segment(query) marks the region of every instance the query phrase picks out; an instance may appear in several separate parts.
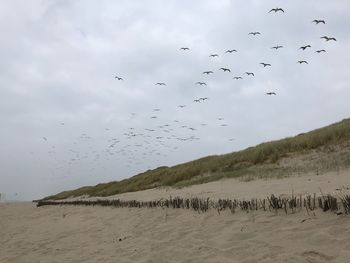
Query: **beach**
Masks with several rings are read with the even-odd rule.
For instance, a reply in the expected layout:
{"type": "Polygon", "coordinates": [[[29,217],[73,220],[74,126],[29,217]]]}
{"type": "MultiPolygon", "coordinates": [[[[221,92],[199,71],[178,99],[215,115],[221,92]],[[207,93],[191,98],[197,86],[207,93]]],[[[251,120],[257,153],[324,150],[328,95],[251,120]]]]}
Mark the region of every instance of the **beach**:
{"type": "MultiPolygon", "coordinates": [[[[319,209],[308,212],[304,210],[286,215],[283,211],[277,213],[269,211],[253,211],[245,212],[237,210],[234,214],[229,211],[218,212],[213,209],[203,213],[185,209],[147,208],[126,208],[70,206],[50,206],[36,207],[35,203],[1,203],[0,208],[0,262],[156,262],[348,262],[350,255],[350,216],[343,214],[338,216],[333,212],[324,212],[319,209]]],[[[112,198],[148,200],[173,196],[194,196],[216,198],[225,196],[230,198],[265,197],[265,193],[287,194],[304,192],[312,193],[320,187],[326,193],[346,192],[350,183],[348,170],[343,172],[266,180],[264,183],[260,180],[246,182],[232,179],[175,190],[167,189],[157,189],[119,195],[112,198]]]]}

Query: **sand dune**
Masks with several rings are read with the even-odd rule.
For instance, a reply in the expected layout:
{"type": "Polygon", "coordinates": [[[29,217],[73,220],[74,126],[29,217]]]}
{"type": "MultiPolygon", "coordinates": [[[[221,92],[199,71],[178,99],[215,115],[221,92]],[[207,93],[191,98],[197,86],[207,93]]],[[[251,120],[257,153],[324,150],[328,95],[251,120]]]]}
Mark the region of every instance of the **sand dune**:
{"type": "MultiPolygon", "coordinates": [[[[344,215],[338,216],[331,212],[316,211],[310,214],[303,211],[293,214],[276,213],[259,211],[246,213],[238,210],[234,215],[228,211],[219,214],[214,210],[204,213],[198,213],[191,210],[175,209],[137,209],[102,207],[45,206],[37,208],[33,203],[16,203],[12,204],[0,204],[0,262],[147,262],[299,262],[350,262],[350,217],[344,215]]],[[[177,190],[161,189],[125,194],[116,197],[139,199],[150,199],[182,194],[187,195],[218,197],[222,195],[236,198],[255,197],[264,197],[269,194],[294,191],[300,193],[317,191],[319,186],[326,192],[331,192],[340,187],[344,189],[350,185],[350,172],[344,171],[338,174],[327,174],[319,176],[308,176],[265,181],[240,182],[228,180],[177,190]]]]}
{"type": "MultiPolygon", "coordinates": [[[[343,192],[350,192],[350,170],[341,170],[343,171],[325,173],[320,175],[312,174],[288,177],[280,179],[273,178],[254,180],[246,182],[241,179],[226,179],[199,185],[195,185],[179,189],[165,187],[135,192],[125,193],[108,197],[106,199],[139,200],[153,200],[162,198],[166,198],[178,196],[185,197],[192,197],[192,196],[205,198],[208,197],[212,199],[223,198],[240,199],[265,198],[271,194],[280,195],[293,195],[321,194],[320,188],[324,194],[338,194],[340,189],[343,192]]],[[[71,200],[82,199],[95,200],[96,197],[89,198],[80,197],[68,199],[71,200]]]]}

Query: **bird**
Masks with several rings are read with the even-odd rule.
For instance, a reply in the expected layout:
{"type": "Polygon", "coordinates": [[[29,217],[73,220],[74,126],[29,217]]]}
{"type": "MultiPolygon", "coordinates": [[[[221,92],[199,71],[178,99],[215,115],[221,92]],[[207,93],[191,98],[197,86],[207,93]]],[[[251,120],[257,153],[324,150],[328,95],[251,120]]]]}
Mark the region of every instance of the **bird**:
{"type": "Polygon", "coordinates": [[[180,105],[177,107],[182,108],[186,107],[186,105],[180,105]]]}
{"type": "Polygon", "coordinates": [[[318,53],[325,52],[327,51],[323,49],[322,49],[320,50],[314,51],[318,53]]]}
{"type": "Polygon", "coordinates": [[[271,9],[268,13],[269,13],[273,11],[276,13],[279,11],[283,12],[284,14],[284,10],[281,8],[275,8],[271,9]]]}
{"type": "Polygon", "coordinates": [[[213,73],[213,71],[205,71],[201,74],[207,74],[208,75],[213,73]]]}
{"type": "Polygon", "coordinates": [[[272,65],[268,63],[267,63],[259,63],[265,67],[270,66],[272,65]]]}
{"type": "Polygon", "coordinates": [[[311,48],[311,45],[305,45],[307,46],[302,46],[298,49],[306,50],[307,48],[311,48]]]}
{"type": "Polygon", "coordinates": [[[223,70],[223,72],[227,72],[225,71],[231,72],[231,70],[227,68],[222,68],[224,67],[220,68],[219,70],[223,70]]]}
{"type": "Polygon", "coordinates": [[[320,22],[321,23],[325,24],[325,21],[323,20],[316,19],[311,22],[313,22],[317,24],[317,26],[320,22]]]}
{"type": "Polygon", "coordinates": [[[307,64],[308,64],[308,62],[304,60],[301,60],[297,62],[300,64],[304,64],[302,63],[307,64]]]}
{"type": "Polygon", "coordinates": [[[161,110],[157,108],[152,111],[159,111],[161,110]]]}
{"type": "Polygon", "coordinates": [[[158,116],[152,116],[149,118],[154,119],[158,118],[156,117],[158,116]]]}
{"type": "Polygon", "coordinates": [[[201,97],[203,98],[199,98],[199,100],[206,101],[204,100],[208,100],[208,97],[201,97]]]}
{"type": "Polygon", "coordinates": [[[183,51],[187,50],[190,50],[190,48],[186,47],[181,47],[180,50],[185,50],[183,51]]]}
{"type": "Polygon", "coordinates": [[[47,138],[45,137],[41,137],[46,141],[47,141],[47,138]]]}
{"type": "Polygon", "coordinates": [[[204,82],[197,82],[194,84],[203,85],[208,85],[204,82]]]}
{"type": "Polygon", "coordinates": [[[194,102],[200,103],[202,101],[199,99],[195,99],[194,102]]]}
{"type": "Polygon", "coordinates": [[[218,118],[218,120],[224,120],[224,118],[218,118]]]}
{"type": "Polygon", "coordinates": [[[276,95],[276,93],[274,92],[268,92],[265,94],[270,95],[276,95]]]}
{"type": "Polygon", "coordinates": [[[260,35],[262,33],[255,31],[257,32],[250,32],[249,35],[255,35],[253,36],[257,35],[260,35]]]}
{"type": "Polygon", "coordinates": [[[327,42],[331,40],[336,41],[337,41],[336,38],[332,37],[323,36],[322,38],[321,36],[321,39],[325,39],[327,42]]]}
{"type": "Polygon", "coordinates": [[[123,80],[123,78],[116,76],[114,77],[120,81],[121,80],[123,80]]]}
{"type": "Polygon", "coordinates": [[[236,76],[232,79],[239,80],[237,79],[242,79],[242,77],[238,76],[236,76]]]}
{"type": "Polygon", "coordinates": [[[250,72],[245,72],[245,75],[246,73],[249,77],[249,75],[254,76],[255,76],[254,73],[250,72]]]}
{"type": "Polygon", "coordinates": [[[228,50],[224,53],[230,53],[237,52],[237,50],[235,49],[231,49],[233,50],[228,50]]]}
{"type": "Polygon", "coordinates": [[[283,48],[283,46],[279,45],[275,46],[270,48],[272,49],[276,49],[277,50],[281,48],[283,48]]]}
{"type": "Polygon", "coordinates": [[[217,57],[220,55],[216,54],[212,54],[208,57],[214,57],[212,58],[217,57]]]}
{"type": "Polygon", "coordinates": [[[154,85],[166,85],[166,84],[162,82],[159,82],[154,85]]]}

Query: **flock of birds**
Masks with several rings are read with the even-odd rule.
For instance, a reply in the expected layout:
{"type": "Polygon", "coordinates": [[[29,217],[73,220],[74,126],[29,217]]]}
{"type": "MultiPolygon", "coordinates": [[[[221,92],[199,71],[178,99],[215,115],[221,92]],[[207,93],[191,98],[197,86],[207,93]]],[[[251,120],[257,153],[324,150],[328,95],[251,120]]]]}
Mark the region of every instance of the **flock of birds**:
{"type": "MultiPolygon", "coordinates": [[[[327,36],[323,36],[319,39],[323,39],[327,42],[332,41],[337,41],[336,38],[327,36]]],[[[273,8],[267,13],[276,12],[274,13],[281,12],[285,12],[282,8],[276,7],[278,8],[273,8]]],[[[314,19],[316,20],[311,21],[317,25],[321,23],[322,24],[326,24],[325,20],[319,19],[314,19]]],[[[248,33],[248,35],[254,36],[261,35],[261,32],[257,31],[256,31],[248,33]]],[[[229,49],[225,51],[225,54],[230,54],[234,52],[238,52],[237,49],[229,49]]],[[[218,69],[224,72],[226,72],[231,73],[231,69],[224,67],[222,67],[218,69]]],[[[309,45],[302,46],[298,49],[304,51],[311,47],[311,45],[307,44],[309,45]]],[[[265,67],[269,67],[273,66],[269,63],[261,62],[260,65],[262,65],[265,69],[265,67]]],[[[207,70],[209,71],[205,71],[201,74],[208,75],[213,74],[215,73],[211,70],[207,70]]],[[[281,45],[277,45],[270,48],[273,49],[277,50],[282,48],[285,47],[281,45]]],[[[210,58],[214,58],[219,57],[219,54],[215,53],[209,55],[210,58]]],[[[308,64],[308,61],[304,60],[298,60],[297,63],[302,64],[308,64]]],[[[188,47],[181,47],[180,50],[183,51],[189,51],[192,50],[188,47]]],[[[163,82],[158,82],[154,85],[164,86],[168,85],[167,84],[163,82]]],[[[315,52],[319,54],[327,51],[324,49],[320,49],[315,51],[315,52]]],[[[252,72],[245,72],[244,74],[248,76],[254,76],[256,75],[252,72]]],[[[202,85],[207,85],[207,83],[202,81],[199,81],[194,84],[202,85]]],[[[243,79],[243,77],[241,76],[234,76],[233,79],[238,80],[243,79]]],[[[266,95],[276,95],[276,92],[266,92],[266,95]]],[[[123,78],[118,76],[114,76],[118,81],[123,80],[123,78]]],[[[195,102],[200,102],[200,100],[196,99],[195,102]]]]}
{"type": "MultiPolygon", "coordinates": [[[[129,167],[134,167],[138,165],[144,165],[144,162],[147,158],[158,161],[160,157],[167,157],[166,152],[173,152],[179,149],[179,143],[173,143],[174,141],[179,142],[193,142],[201,139],[194,133],[198,130],[210,124],[206,123],[201,123],[195,127],[176,119],[171,120],[167,119],[163,124],[158,114],[163,110],[159,108],[154,108],[147,124],[150,127],[128,127],[119,137],[113,136],[110,128],[105,128],[107,140],[102,151],[95,148],[92,141],[94,139],[86,133],[82,133],[73,144],[77,146],[81,144],[81,140],[85,142],[88,150],[68,149],[74,155],[64,162],[70,165],[76,164],[85,159],[89,159],[92,155],[94,161],[118,155],[127,160],[125,164],[129,167]],[[152,120],[158,120],[158,123],[152,123],[152,120]]],[[[246,71],[241,75],[233,75],[232,79],[238,81],[246,77],[249,78],[255,77],[254,72],[246,71]]],[[[224,118],[220,116],[216,121],[218,126],[223,127],[228,126],[224,118]]],[[[202,97],[193,99],[193,103],[203,103],[210,100],[209,97],[202,97]]],[[[267,13],[286,13],[282,8],[277,7],[272,9],[267,13]]],[[[337,41],[335,37],[322,36],[319,38],[327,42],[337,41]]],[[[232,74],[231,69],[227,67],[220,67],[218,70],[226,74],[232,74]]],[[[262,33],[258,31],[248,32],[248,36],[255,37],[262,36],[262,33]]],[[[228,49],[224,52],[224,56],[239,52],[237,49],[228,49]]],[[[312,21],[315,25],[326,24],[326,20],[316,19],[312,21]]],[[[207,81],[199,80],[193,84],[200,86],[208,86],[207,81]]],[[[261,68],[269,68],[273,66],[271,63],[264,62],[260,62],[261,68]]],[[[313,47],[309,44],[300,47],[301,52],[305,52],[313,47]]],[[[206,70],[200,75],[205,76],[215,74],[213,70],[206,70]]],[[[270,48],[276,51],[285,48],[283,45],[275,45],[270,48]]],[[[191,48],[187,47],[179,47],[180,52],[191,52],[191,48]]],[[[167,86],[169,83],[160,81],[153,84],[157,86],[167,86]]],[[[188,104],[177,105],[178,110],[185,110],[188,104]]],[[[276,91],[268,91],[265,95],[272,96],[277,96],[276,91]]],[[[209,58],[214,59],[220,56],[218,53],[209,54],[209,58]]],[[[127,81],[122,77],[116,74],[115,79],[118,81],[127,81]]],[[[314,51],[318,54],[326,52],[325,48],[314,51]]],[[[307,60],[299,60],[295,63],[304,64],[308,64],[307,60]]],[[[132,112],[129,120],[136,118],[138,114],[132,112]]],[[[49,153],[55,154],[55,146],[53,146],[49,153]]],[[[49,140],[47,137],[42,137],[47,144],[49,140]]],[[[234,138],[227,138],[228,141],[234,141],[234,138]]],[[[96,168],[91,168],[92,172],[96,168]]],[[[60,124],[64,126],[65,122],[60,124]]]]}

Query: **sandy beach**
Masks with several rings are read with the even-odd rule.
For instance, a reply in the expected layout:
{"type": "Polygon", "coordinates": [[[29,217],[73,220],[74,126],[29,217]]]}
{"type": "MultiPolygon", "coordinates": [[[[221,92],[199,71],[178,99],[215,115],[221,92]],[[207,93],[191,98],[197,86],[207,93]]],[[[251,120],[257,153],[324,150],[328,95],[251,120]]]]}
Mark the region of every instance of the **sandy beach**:
{"type": "Polygon", "coordinates": [[[324,1],[269,1],[211,0],[189,1],[38,0],[34,1],[4,0],[0,2],[0,124],[0,263],[350,263],[350,103],[345,100],[350,97],[350,0],[324,1]]]}
{"type": "MultiPolygon", "coordinates": [[[[350,257],[350,217],[345,215],[338,216],[331,212],[316,211],[310,214],[305,211],[289,214],[258,211],[246,213],[241,211],[233,213],[226,211],[219,214],[214,209],[204,213],[181,209],[139,209],[100,207],[46,206],[37,208],[34,203],[2,203],[0,207],[0,262],[147,262],[348,262],[350,257]]],[[[120,195],[112,198],[148,200],[173,196],[195,196],[215,198],[227,196],[232,198],[265,197],[270,194],[290,194],[292,190],[296,193],[317,193],[319,186],[325,193],[350,192],[345,189],[350,186],[350,174],[348,170],[337,173],[330,173],[322,175],[307,175],[299,177],[244,182],[232,179],[175,190],[167,189],[158,189],[120,195]]]]}

